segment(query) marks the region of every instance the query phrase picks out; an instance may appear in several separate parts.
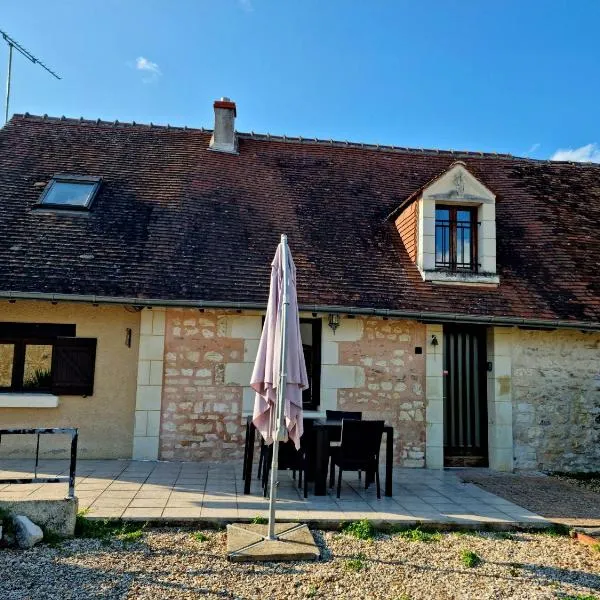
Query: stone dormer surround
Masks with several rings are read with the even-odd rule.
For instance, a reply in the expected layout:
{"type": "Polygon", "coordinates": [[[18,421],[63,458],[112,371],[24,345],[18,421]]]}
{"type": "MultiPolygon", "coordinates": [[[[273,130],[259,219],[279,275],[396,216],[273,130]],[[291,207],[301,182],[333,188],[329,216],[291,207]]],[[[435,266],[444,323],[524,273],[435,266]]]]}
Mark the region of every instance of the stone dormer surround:
{"type": "Polygon", "coordinates": [[[496,263],[496,232],[495,209],[496,196],[471,173],[462,161],[456,161],[446,171],[424,187],[414,198],[409,200],[396,218],[395,223],[409,255],[419,270],[424,280],[442,284],[456,284],[497,285],[499,281],[496,263]],[[471,273],[461,272],[453,273],[435,268],[435,216],[436,204],[477,207],[478,271],[471,273]]]}

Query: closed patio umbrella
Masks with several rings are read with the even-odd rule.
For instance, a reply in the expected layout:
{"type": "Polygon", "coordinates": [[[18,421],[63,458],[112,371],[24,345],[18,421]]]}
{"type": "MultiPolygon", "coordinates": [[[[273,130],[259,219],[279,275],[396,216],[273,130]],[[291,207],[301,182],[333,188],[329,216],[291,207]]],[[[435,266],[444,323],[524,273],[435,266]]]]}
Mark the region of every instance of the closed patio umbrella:
{"type": "Polygon", "coordinates": [[[251,386],[256,392],[253,416],[253,422],[267,444],[274,444],[270,488],[268,539],[274,539],[276,490],[279,442],[291,439],[298,450],[303,431],[302,408],[302,391],[308,387],[308,381],[302,346],[296,291],[296,271],[286,238],[283,234],[272,264],[270,289],[267,310],[251,381],[251,386]]]}

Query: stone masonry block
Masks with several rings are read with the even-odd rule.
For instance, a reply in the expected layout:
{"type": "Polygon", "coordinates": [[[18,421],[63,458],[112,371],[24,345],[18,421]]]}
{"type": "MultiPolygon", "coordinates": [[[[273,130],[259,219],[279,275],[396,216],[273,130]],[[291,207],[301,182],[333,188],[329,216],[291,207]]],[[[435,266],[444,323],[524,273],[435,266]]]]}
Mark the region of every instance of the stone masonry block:
{"type": "Polygon", "coordinates": [[[339,360],[339,347],[337,342],[324,342],[322,345],[321,356],[321,360],[323,365],[331,364],[333,365],[338,364],[339,360]]]}
{"type": "MultiPolygon", "coordinates": [[[[356,387],[357,372],[357,368],[353,366],[331,365],[323,365],[322,368],[321,378],[322,387],[327,389],[338,388],[352,388],[356,387]]],[[[364,378],[364,369],[360,369],[361,370],[364,378]]]]}
{"type": "Polygon", "coordinates": [[[163,377],[163,361],[150,361],[150,366],[149,379],[148,383],[151,385],[162,385],[163,377]]]}
{"type": "Polygon", "coordinates": [[[227,385],[248,386],[250,383],[253,367],[253,363],[226,363],[225,368],[224,383],[227,385]]]}
{"type": "Polygon", "coordinates": [[[136,405],[136,409],[141,410],[160,410],[161,406],[161,394],[162,388],[159,386],[137,386],[136,405]]]}
{"type": "Polygon", "coordinates": [[[135,413],[134,432],[134,436],[145,436],[147,429],[147,419],[148,411],[142,410],[136,410],[135,413]]]}
{"type": "Polygon", "coordinates": [[[259,339],[246,339],[244,342],[244,349],[243,362],[249,362],[254,363],[258,352],[259,339]]]}
{"type": "Polygon", "coordinates": [[[132,458],[135,460],[158,460],[159,437],[149,437],[145,436],[143,437],[134,437],[133,444],[133,453],[132,458]]]}
{"type": "Polygon", "coordinates": [[[241,315],[231,315],[227,317],[227,337],[247,339],[260,339],[262,328],[262,317],[259,315],[255,316],[241,315]]]}
{"type": "Polygon", "coordinates": [[[140,335],[152,335],[152,324],[153,318],[152,311],[148,309],[143,309],[140,314],[140,335]]]}
{"type": "Polygon", "coordinates": [[[164,336],[165,332],[165,309],[155,308],[152,312],[152,334],[164,336]]]}
{"type": "Polygon", "coordinates": [[[144,335],[140,335],[139,358],[141,360],[163,360],[164,346],[164,336],[144,335]]]}

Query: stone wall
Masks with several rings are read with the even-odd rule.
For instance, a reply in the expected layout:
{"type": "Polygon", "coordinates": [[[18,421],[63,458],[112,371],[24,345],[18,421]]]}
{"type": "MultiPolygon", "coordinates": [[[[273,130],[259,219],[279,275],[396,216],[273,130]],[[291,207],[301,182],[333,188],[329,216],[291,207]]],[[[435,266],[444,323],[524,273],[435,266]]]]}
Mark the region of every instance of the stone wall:
{"type": "MultiPolygon", "coordinates": [[[[251,413],[254,395],[249,384],[262,326],[261,314],[170,309],[166,312],[164,351],[164,381],[162,397],[159,458],[166,460],[230,460],[242,457],[245,426],[243,414],[251,413]]],[[[366,418],[382,418],[395,427],[395,463],[407,466],[424,466],[425,444],[424,355],[415,355],[415,346],[425,347],[425,327],[412,322],[362,318],[351,319],[343,317],[335,335],[326,323],[327,317],[323,315],[321,389],[319,410],[309,412],[306,416],[324,416],[326,409],[362,410],[366,418]]]]}
{"type": "Polygon", "coordinates": [[[386,320],[371,318],[362,318],[354,320],[361,335],[350,341],[338,341],[339,365],[359,369],[358,386],[337,389],[339,410],[361,410],[365,419],[383,419],[394,427],[394,463],[409,467],[423,467],[425,463],[425,354],[415,354],[415,346],[425,350],[425,326],[411,321],[386,320]]]}
{"type": "Polygon", "coordinates": [[[512,388],[515,467],[522,469],[573,471],[600,471],[600,382],[597,377],[600,371],[600,334],[571,331],[539,332],[514,330],[512,344],[512,388]]]}
{"type": "Polygon", "coordinates": [[[169,309],[166,314],[165,336],[164,381],[162,401],[159,458],[166,460],[232,460],[243,456],[244,427],[242,415],[243,388],[248,386],[256,353],[262,325],[262,316],[208,311],[201,313],[197,310],[169,309]]]}

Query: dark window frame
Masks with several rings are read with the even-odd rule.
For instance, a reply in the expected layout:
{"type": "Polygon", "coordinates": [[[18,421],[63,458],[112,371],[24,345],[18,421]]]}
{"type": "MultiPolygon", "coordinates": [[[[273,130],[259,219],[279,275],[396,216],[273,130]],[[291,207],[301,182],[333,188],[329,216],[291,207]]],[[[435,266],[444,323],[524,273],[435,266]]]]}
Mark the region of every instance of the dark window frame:
{"type": "Polygon", "coordinates": [[[50,393],[56,395],[66,395],[89,396],[93,394],[93,389],[95,376],[96,338],[83,338],[75,336],[76,329],[75,325],[25,323],[0,323],[0,344],[13,345],[12,369],[10,386],[0,386],[0,393],[14,393],[18,394],[37,393],[50,393]],[[50,370],[51,382],[49,386],[31,388],[24,386],[26,349],[28,345],[47,345],[52,347],[52,354],[50,370]],[[77,365],[72,365],[75,370],[67,371],[67,382],[63,368],[59,370],[64,380],[57,382],[56,370],[62,363],[57,363],[57,349],[67,353],[71,349],[71,359],[67,355],[67,360],[72,361],[77,352],[88,354],[84,358],[85,368],[82,373],[81,368],[77,369],[77,365]]]}
{"type": "Polygon", "coordinates": [[[66,174],[59,173],[54,175],[48,183],[34,208],[47,208],[55,210],[80,211],[89,211],[99,190],[102,181],[102,177],[94,176],[89,176],[66,174]],[[47,202],[46,199],[49,195],[54,185],[61,183],[88,184],[94,184],[85,205],[75,204],[64,204],[47,202]]]}
{"type": "MultiPolygon", "coordinates": [[[[478,232],[477,207],[468,206],[436,204],[435,208],[436,212],[435,221],[435,234],[434,238],[435,266],[436,270],[443,270],[454,272],[474,273],[478,272],[478,232]],[[458,263],[458,232],[463,227],[462,223],[469,223],[471,236],[469,262],[458,263]],[[448,234],[448,247],[449,261],[438,261],[437,250],[438,232],[440,229],[448,234]],[[470,212],[470,220],[467,222],[459,222],[456,214],[460,211],[470,212]],[[437,210],[449,210],[449,219],[438,219],[437,214],[437,210]]],[[[447,248],[444,244],[443,248],[447,248]]]]}
{"type": "Polygon", "coordinates": [[[309,323],[312,327],[312,360],[310,365],[306,365],[308,374],[310,372],[309,381],[309,389],[303,391],[303,410],[318,410],[320,405],[321,362],[322,346],[322,319],[318,318],[300,318],[300,323],[309,323]]]}

